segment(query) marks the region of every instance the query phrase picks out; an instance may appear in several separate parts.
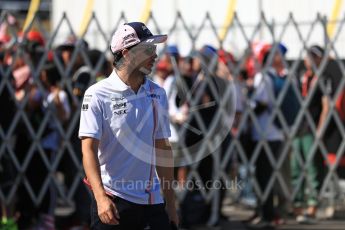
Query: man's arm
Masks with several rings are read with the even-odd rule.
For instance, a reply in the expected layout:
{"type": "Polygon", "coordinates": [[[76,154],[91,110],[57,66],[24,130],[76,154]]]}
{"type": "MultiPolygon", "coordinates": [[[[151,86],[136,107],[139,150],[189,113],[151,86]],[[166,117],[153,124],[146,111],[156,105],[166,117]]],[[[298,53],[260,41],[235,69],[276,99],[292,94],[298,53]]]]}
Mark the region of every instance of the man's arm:
{"type": "Polygon", "coordinates": [[[174,222],[177,226],[179,223],[178,216],[176,211],[175,200],[175,196],[174,191],[172,186],[174,178],[174,161],[172,152],[170,144],[168,139],[157,139],[155,142],[157,164],[156,168],[161,184],[162,189],[166,203],[166,207],[167,211],[170,221],[174,222]]]}
{"type": "Polygon", "coordinates": [[[119,216],[115,205],[108,196],[107,196],[101,180],[100,169],[97,153],[99,142],[97,139],[88,137],[82,138],[82,142],[83,164],[85,173],[91,185],[93,193],[97,203],[98,214],[102,222],[106,224],[119,224],[118,220],[119,216]]]}
{"type": "Polygon", "coordinates": [[[330,103],[330,99],[329,96],[325,95],[323,96],[322,97],[322,108],[317,127],[317,135],[320,136],[321,129],[324,125],[326,118],[329,112],[330,103]]]}

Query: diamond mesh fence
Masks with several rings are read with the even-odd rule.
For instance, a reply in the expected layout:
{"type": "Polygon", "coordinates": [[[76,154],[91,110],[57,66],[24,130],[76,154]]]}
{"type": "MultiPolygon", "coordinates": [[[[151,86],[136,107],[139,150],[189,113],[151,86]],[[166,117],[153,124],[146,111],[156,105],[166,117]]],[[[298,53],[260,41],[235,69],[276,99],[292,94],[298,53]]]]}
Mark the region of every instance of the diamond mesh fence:
{"type": "MultiPolygon", "coordinates": [[[[309,196],[308,202],[318,202],[325,198],[336,204],[342,205],[345,192],[341,182],[345,175],[343,154],[345,150],[345,135],[342,98],[345,81],[345,66],[341,58],[340,41],[345,18],[337,22],[338,29],[333,39],[327,36],[327,19],[318,15],[313,22],[305,24],[297,23],[292,14],[282,25],[267,21],[264,14],[255,26],[244,26],[236,14],[225,37],[221,39],[211,17],[207,14],[196,30],[191,31],[181,14],[177,13],[173,25],[167,29],[160,28],[158,20],[152,14],[147,24],[153,32],[174,35],[183,33],[190,50],[188,56],[167,55],[171,46],[165,45],[158,53],[159,63],[152,76],[174,76],[167,96],[176,109],[170,113],[172,126],[176,132],[177,139],[172,140],[178,168],[176,193],[181,205],[190,191],[188,184],[191,180],[193,188],[197,187],[202,197],[211,207],[210,223],[217,219],[224,195],[229,196],[234,200],[239,200],[248,189],[254,193],[258,204],[264,202],[276,193],[295,205],[304,200],[300,196],[309,196]],[[233,33],[241,45],[242,52],[235,56],[223,50],[233,33]],[[209,47],[199,50],[199,39],[205,31],[218,43],[217,50],[209,47]],[[298,56],[288,60],[283,47],[293,47],[298,56]],[[316,35],[322,43],[320,47],[313,46],[316,35]],[[259,40],[265,33],[265,41],[259,40]],[[195,69],[198,64],[201,71],[195,69]]],[[[111,61],[108,44],[102,49],[94,50],[92,42],[86,43],[86,35],[97,35],[97,42],[109,44],[112,34],[119,25],[127,20],[124,14],[120,16],[112,31],[104,31],[95,14],[91,17],[88,29],[83,36],[77,37],[66,15],[62,15],[61,20],[53,31],[47,31],[37,16],[24,33],[14,24],[8,22],[7,13],[2,13],[0,24],[7,24],[7,37],[1,43],[0,88],[1,107],[0,146],[0,201],[8,206],[23,199],[30,200],[35,207],[45,205],[47,193],[52,194],[61,202],[75,204],[83,193],[89,195],[89,191],[82,184],[83,173],[80,142],[77,136],[82,96],[86,88],[111,72],[111,61]],[[58,44],[62,28],[68,28],[70,35],[66,42],[58,44]],[[61,101],[52,103],[56,98],[57,93],[61,101]]]]}

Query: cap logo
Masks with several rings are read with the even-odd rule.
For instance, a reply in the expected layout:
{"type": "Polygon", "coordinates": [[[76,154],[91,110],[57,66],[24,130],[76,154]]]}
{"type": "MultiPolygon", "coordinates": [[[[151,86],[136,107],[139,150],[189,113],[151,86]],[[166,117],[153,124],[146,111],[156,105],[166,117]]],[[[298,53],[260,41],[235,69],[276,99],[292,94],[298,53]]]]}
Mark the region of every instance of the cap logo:
{"type": "Polygon", "coordinates": [[[136,34],[132,33],[130,34],[129,34],[123,37],[123,44],[126,45],[129,43],[133,42],[134,40],[135,42],[135,35],[136,34]]]}
{"type": "Polygon", "coordinates": [[[124,45],[128,45],[127,44],[137,41],[134,39],[129,39],[131,40],[124,41],[124,45]]]}
{"type": "Polygon", "coordinates": [[[142,29],[144,32],[145,30],[147,35],[151,35],[151,33],[145,25],[142,25],[142,29]]]}
{"type": "Polygon", "coordinates": [[[132,34],[129,34],[124,37],[123,36],[123,40],[127,40],[135,37],[134,33],[130,33],[132,34]]]}

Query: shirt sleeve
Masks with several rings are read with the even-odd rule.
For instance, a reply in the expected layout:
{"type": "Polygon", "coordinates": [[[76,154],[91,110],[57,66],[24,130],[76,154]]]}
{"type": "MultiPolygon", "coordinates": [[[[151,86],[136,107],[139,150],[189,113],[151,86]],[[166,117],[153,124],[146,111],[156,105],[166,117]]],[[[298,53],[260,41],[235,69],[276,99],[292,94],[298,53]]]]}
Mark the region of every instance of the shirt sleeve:
{"type": "Polygon", "coordinates": [[[80,123],[79,132],[79,138],[86,137],[91,137],[100,140],[102,133],[102,116],[103,118],[100,101],[98,100],[97,95],[92,91],[94,90],[87,90],[85,93],[81,109],[80,123]]]}
{"type": "Polygon", "coordinates": [[[67,95],[65,91],[60,91],[59,96],[60,100],[62,103],[64,110],[65,114],[64,115],[65,120],[69,119],[71,114],[71,109],[69,104],[67,95]]]}
{"type": "Polygon", "coordinates": [[[164,90],[163,89],[159,89],[159,93],[160,97],[159,99],[159,103],[155,103],[156,109],[156,117],[157,121],[156,122],[157,126],[155,135],[155,139],[162,139],[169,138],[171,135],[169,117],[168,102],[166,94],[164,90]]]}
{"type": "Polygon", "coordinates": [[[269,90],[271,90],[270,87],[271,87],[268,81],[270,80],[262,74],[260,73],[259,73],[255,75],[254,80],[254,91],[253,100],[256,101],[268,104],[270,103],[270,97],[269,90]]]}

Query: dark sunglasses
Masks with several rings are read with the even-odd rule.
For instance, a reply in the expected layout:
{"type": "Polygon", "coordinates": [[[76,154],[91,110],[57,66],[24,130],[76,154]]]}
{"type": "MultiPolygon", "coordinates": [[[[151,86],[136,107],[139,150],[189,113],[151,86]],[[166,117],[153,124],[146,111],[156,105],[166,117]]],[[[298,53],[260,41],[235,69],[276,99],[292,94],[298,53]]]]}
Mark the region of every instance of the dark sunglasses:
{"type": "Polygon", "coordinates": [[[156,52],[156,50],[157,46],[155,45],[149,45],[140,44],[136,45],[132,47],[131,46],[129,50],[134,50],[143,51],[145,55],[149,56],[153,56],[156,52]]]}

